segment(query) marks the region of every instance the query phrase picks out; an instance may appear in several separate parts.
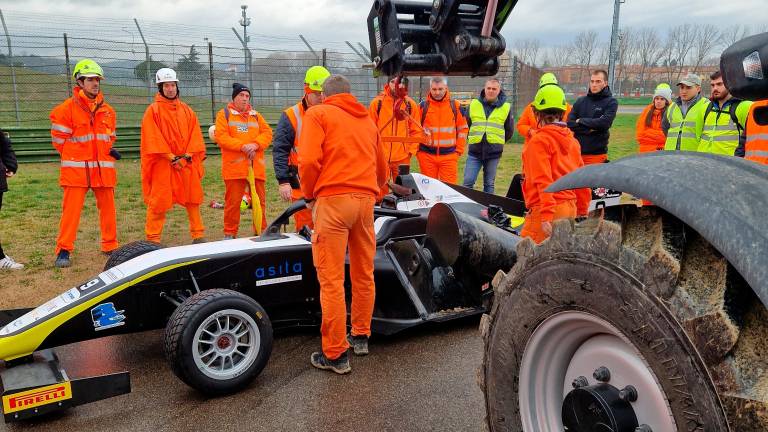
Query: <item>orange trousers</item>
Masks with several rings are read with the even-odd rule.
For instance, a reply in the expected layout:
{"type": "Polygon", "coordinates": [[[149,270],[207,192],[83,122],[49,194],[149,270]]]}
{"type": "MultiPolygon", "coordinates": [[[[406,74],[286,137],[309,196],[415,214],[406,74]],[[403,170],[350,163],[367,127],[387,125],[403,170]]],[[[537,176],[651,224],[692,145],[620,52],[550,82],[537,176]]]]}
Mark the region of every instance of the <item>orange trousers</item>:
{"type": "Polygon", "coordinates": [[[582,159],[585,165],[604,163],[607,159],[607,154],[601,154],[599,155],[582,155],[582,159]]]}
{"type": "MultiPolygon", "coordinates": [[[[55,254],[62,250],[73,251],[79,224],[81,213],[89,187],[62,186],[63,190],[62,212],[59,233],[56,244],[55,254]]],[[[101,251],[108,252],[118,248],[116,224],[116,213],[114,199],[114,187],[90,188],[94,193],[99,214],[99,219],[101,234],[101,251]]]]}
{"type": "MultiPolygon", "coordinates": [[[[147,207],[146,215],[145,234],[148,241],[160,243],[163,229],[166,217],[166,212],[156,212],[151,208],[147,207]]],[[[189,221],[190,233],[192,239],[196,239],[204,237],[205,228],[201,216],[199,204],[190,204],[185,206],[189,221]]]]}
{"type": "MultiPolygon", "coordinates": [[[[314,225],[312,219],[312,213],[310,209],[305,209],[298,212],[293,215],[295,223],[296,231],[299,232],[303,226],[307,225],[310,229],[314,229],[314,225]]],[[[303,198],[303,194],[300,189],[292,189],[291,196],[291,201],[294,202],[298,200],[303,198]]]]}
{"type": "Polygon", "coordinates": [[[349,347],[346,337],[347,312],[344,289],[346,252],[348,247],[352,293],[351,316],[351,334],[357,336],[364,335],[369,337],[375,297],[374,272],[374,258],[376,245],[373,221],[374,196],[361,193],[351,193],[318,198],[313,208],[313,216],[315,227],[312,242],[313,260],[315,265],[320,286],[320,300],[322,312],[321,334],[323,351],[327,358],[335,359],[342,355],[349,347]]]}
{"type": "MultiPolygon", "coordinates": [[[[244,193],[248,185],[248,179],[224,180],[226,189],[225,194],[224,221],[224,234],[236,237],[238,233],[240,221],[240,205],[244,193]]],[[[259,199],[262,211],[262,230],[267,228],[266,209],[265,184],[265,180],[255,180],[255,185],[256,193],[259,199]]]]}
{"type": "Polygon", "coordinates": [[[418,152],[417,157],[419,164],[420,172],[429,177],[437,179],[444,182],[456,184],[458,176],[458,153],[454,153],[445,155],[434,155],[424,152],[418,152]]]}
{"type": "MultiPolygon", "coordinates": [[[[523,237],[530,237],[536,244],[540,243],[550,236],[543,231],[541,224],[540,207],[534,207],[526,214],[523,228],[520,234],[523,237]]],[[[556,205],[553,220],[576,217],[576,200],[568,200],[560,203],[556,205]]]]}

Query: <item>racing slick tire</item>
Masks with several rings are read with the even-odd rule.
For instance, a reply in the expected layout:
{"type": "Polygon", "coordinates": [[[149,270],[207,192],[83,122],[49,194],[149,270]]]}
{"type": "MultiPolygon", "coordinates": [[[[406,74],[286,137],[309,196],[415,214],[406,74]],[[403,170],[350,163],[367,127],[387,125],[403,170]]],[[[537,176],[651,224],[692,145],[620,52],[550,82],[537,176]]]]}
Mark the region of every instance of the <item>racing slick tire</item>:
{"type": "Polygon", "coordinates": [[[255,300],[241,293],[224,289],[210,289],[198,293],[184,301],[176,310],[166,324],[164,349],[166,358],[174,374],[189,386],[208,396],[218,396],[234,393],[248,386],[263,370],[271,354],[273,338],[272,325],[266,312],[255,300]]]}
{"type": "Polygon", "coordinates": [[[662,210],[643,210],[625,215],[622,226],[593,218],[577,225],[570,221],[556,221],[551,238],[537,246],[528,239],[519,243],[516,264],[497,284],[491,313],[482,317],[480,330],[484,340],[484,359],[477,379],[484,392],[487,416],[486,425],[490,431],[593,431],[764,431],[766,423],[764,370],[767,362],[762,352],[766,331],[766,310],[738,274],[707,241],[662,210]]]}
{"type": "Polygon", "coordinates": [[[144,240],[136,241],[120,247],[112,252],[106,262],[104,268],[105,271],[136,257],[163,248],[160,244],[144,240]]]}

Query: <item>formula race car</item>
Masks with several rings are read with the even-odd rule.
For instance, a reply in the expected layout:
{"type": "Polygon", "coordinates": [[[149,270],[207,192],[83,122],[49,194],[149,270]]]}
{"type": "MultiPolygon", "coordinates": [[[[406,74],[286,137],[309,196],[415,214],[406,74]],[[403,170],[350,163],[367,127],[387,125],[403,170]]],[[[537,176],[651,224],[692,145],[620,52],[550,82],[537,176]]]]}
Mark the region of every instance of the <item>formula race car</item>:
{"type": "MultiPolygon", "coordinates": [[[[5,421],[15,421],[129,392],[130,384],[128,372],[70,381],[51,348],[66,344],[118,334],[165,328],[165,353],[171,369],[181,380],[206,395],[233,393],[248,385],[264,368],[270,356],[274,329],[320,324],[319,287],[312,259],[310,232],[281,233],[293,213],[305,207],[303,202],[294,203],[266,229],[262,236],[167,248],[143,240],[126,245],[112,253],[103,272],[32,310],[0,310],[0,357],[6,364],[0,371],[5,421]]],[[[398,176],[396,187],[400,195],[391,195],[374,211],[377,248],[375,260],[376,301],[372,329],[378,334],[390,334],[427,322],[438,322],[483,313],[492,295],[488,285],[498,267],[510,267],[514,262],[514,252],[491,258],[492,266],[475,265],[478,258],[460,260],[462,242],[495,238],[505,246],[494,250],[513,251],[518,238],[509,226],[507,213],[520,214],[524,206],[518,201],[467,190],[475,199],[448,185],[418,174],[398,176]],[[446,246],[453,240],[452,251],[442,253],[435,248],[436,241],[446,246]],[[464,231],[460,229],[476,231],[475,237],[464,231]],[[471,224],[458,223],[466,217],[471,224]]]]}

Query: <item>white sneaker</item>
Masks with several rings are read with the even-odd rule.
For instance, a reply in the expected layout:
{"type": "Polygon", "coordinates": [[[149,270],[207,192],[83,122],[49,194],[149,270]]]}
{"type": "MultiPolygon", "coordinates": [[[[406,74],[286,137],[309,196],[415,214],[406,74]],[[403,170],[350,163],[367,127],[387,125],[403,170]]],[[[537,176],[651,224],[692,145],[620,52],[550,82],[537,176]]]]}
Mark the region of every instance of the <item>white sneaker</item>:
{"type": "Polygon", "coordinates": [[[0,270],[19,270],[24,268],[24,265],[16,262],[10,257],[6,255],[5,258],[1,259],[0,262],[0,270]]]}

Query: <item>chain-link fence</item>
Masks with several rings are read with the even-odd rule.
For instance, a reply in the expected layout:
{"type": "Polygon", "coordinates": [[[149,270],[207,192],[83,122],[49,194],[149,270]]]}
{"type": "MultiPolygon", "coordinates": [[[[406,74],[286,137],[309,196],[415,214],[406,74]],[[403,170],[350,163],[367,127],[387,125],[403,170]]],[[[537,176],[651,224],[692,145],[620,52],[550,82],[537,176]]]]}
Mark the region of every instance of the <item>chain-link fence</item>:
{"type": "MultiPolygon", "coordinates": [[[[200,36],[201,43],[149,43],[137,21],[130,21],[140,37],[122,41],[114,32],[101,36],[83,31],[88,37],[66,33],[56,35],[17,27],[0,41],[0,127],[13,131],[39,129],[37,140],[45,141],[42,130],[49,127],[48,117],[51,109],[71,95],[74,84],[71,75],[74,65],[83,58],[92,58],[104,68],[106,79],[102,84],[105,100],[116,109],[119,131],[140,126],[142,116],[158,91],[154,81],[156,69],[167,67],[177,69],[181,98],[195,110],[202,125],[207,126],[215,120],[215,113],[231,100],[232,83],[239,82],[252,88],[252,103],[272,124],[276,123],[282,110],[298,101],[303,95],[303,77],[307,68],[314,65],[324,65],[333,73],[343,74],[351,80],[353,92],[365,105],[380,92],[386,80],[374,78],[371,70],[362,66],[370,61],[359,51],[349,52],[333,49],[290,50],[280,49],[246,49],[236,41],[229,46],[222,46],[221,38],[215,43],[200,36]]],[[[506,53],[501,59],[498,76],[516,113],[533,98],[541,71],[521,63],[506,53]]],[[[484,78],[450,77],[448,81],[454,98],[467,100],[477,96],[483,85],[484,78]]],[[[424,99],[429,89],[429,77],[412,77],[410,95],[417,100],[424,99]]]]}

